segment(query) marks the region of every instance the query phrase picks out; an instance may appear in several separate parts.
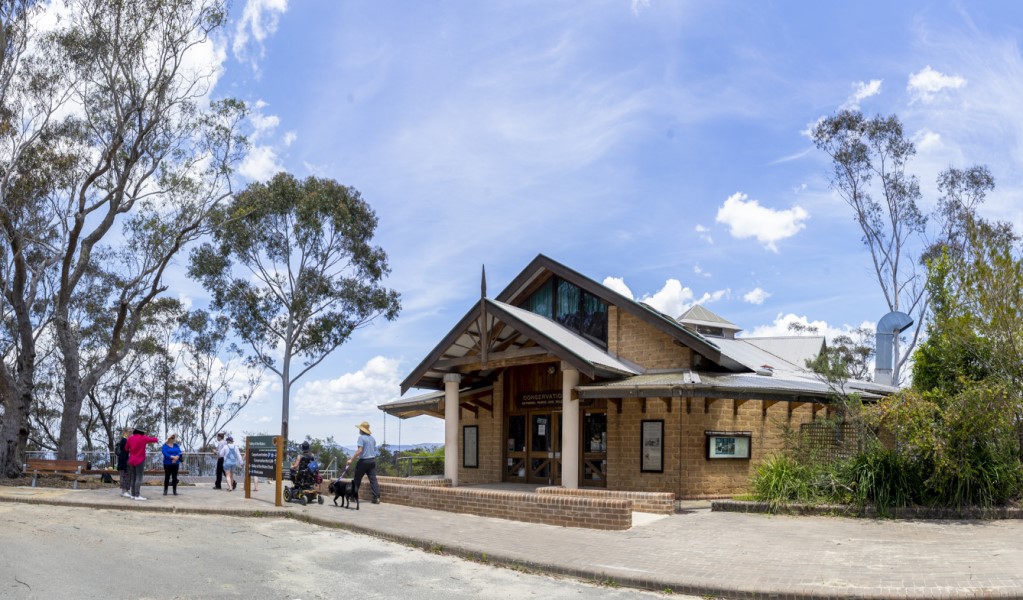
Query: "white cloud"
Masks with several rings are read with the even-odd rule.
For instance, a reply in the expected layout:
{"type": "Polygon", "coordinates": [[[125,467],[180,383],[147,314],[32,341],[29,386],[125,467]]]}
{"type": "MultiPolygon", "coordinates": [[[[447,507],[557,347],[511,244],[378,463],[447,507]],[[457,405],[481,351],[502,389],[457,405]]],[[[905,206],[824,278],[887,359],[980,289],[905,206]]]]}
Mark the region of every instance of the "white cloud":
{"type": "Polygon", "coordinates": [[[280,17],[287,9],[288,0],[248,0],[237,25],[232,49],[236,59],[243,62],[248,61],[254,70],[258,70],[258,60],[262,58],[265,52],[263,44],[267,37],[275,32],[278,26],[280,17]],[[249,45],[256,45],[255,50],[251,49],[249,45]]]}
{"type": "Polygon", "coordinates": [[[787,314],[778,314],[773,323],[756,327],[746,332],[743,336],[754,337],[785,336],[796,335],[789,328],[789,323],[798,323],[806,327],[813,327],[817,328],[817,333],[812,335],[823,335],[829,343],[839,335],[850,335],[858,327],[874,329],[877,323],[866,321],[857,326],[845,325],[839,327],[829,325],[826,321],[812,320],[805,316],[800,316],[791,313],[787,314]]]}
{"type": "Polygon", "coordinates": [[[694,266],[694,273],[698,275],[701,275],[705,277],[711,277],[711,274],[709,272],[705,272],[698,264],[694,266]]]}
{"type": "Polygon", "coordinates": [[[296,141],[297,137],[297,132],[293,131],[289,131],[284,134],[283,142],[284,146],[288,147],[292,145],[296,141]]]}
{"type": "MultiPolygon", "coordinates": [[[[250,113],[247,118],[251,131],[248,136],[252,143],[247,154],[243,159],[237,171],[249,181],[265,181],[283,169],[277,150],[272,144],[266,142],[280,124],[280,118],[276,115],[263,113],[269,104],[262,100],[257,100],[250,105],[250,113]]],[[[288,146],[288,134],[284,134],[285,146],[288,146]]]]}
{"type": "Polygon", "coordinates": [[[822,115],[818,117],[814,122],[808,123],[804,129],[799,132],[801,136],[805,137],[811,140],[814,140],[813,133],[818,125],[825,121],[827,117],[822,115]]]}
{"type": "Polygon", "coordinates": [[[913,142],[917,150],[922,153],[935,151],[944,148],[940,134],[925,128],[917,132],[913,137],[913,142]]]}
{"type": "Polygon", "coordinates": [[[676,317],[684,312],[693,302],[694,294],[690,288],[682,286],[680,281],[676,279],[668,279],[662,289],[652,295],[643,296],[640,301],[665,314],[676,317]]]}
{"type": "Polygon", "coordinates": [[[743,295],[743,299],[745,302],[757,305],[761,305],[771,294],[758,287],[743,295]]]}
{"type": "MultiPolygon", "coordinates": [[[[682,286],[681,282],[676,279],[668,279],[660,290],[651,295],[647,294],[637,300],[663,313],[673,317],[677,317],[694,304],[704,304],[714,302],[729,296],[731,290],[727,289],[704,293],[698,300],[691,288],[682,286]]],[[[603,281],[604,285],[622,294],[631,299],[636,299],[631,291],[622,278],[608,277],[603,281]]]]}
{"type": "Polygon", "coordinates": [[[933,101],[937,95],[946,90],[963,88],[967,82],[963,77],[946,75],[933,69],[929,65],[917,73],[910,75],[907,88],[914,100],[919,100],[925,103],[933,101]]]}
{"type": "Polygon", "coordinates": [[[623,278],[613,277],[606,277],[603,282],[604,286],[630,299],[634,299],[632,291],[624,282],[623,278]]]}
{"type": "MultiPolygon", "coordinates": [[[[691,288],[683,286],[678,279],[668,279],[660,290],[652,294],[644,294],[641,298],[637,298],[622,278],[608,276],[603,281],[603,285],[619,293],[628,298],[644,303],[657,310],[673,317],[677,317],[694,304],[706,304],[730,297],[731,289],[717,290],[713,292],[705,292],[698,300],[691,288]]],[[[694,269],[699,275],[703,271],[697,265],[694,269]]]]}
{"type": "Polygon", "coordinates": [[[280,120],[276,115],[264,115],[259,112],[255,112],[250,115],[249,119],[253,126],[254,130],[251,139],[256,140],[265,135],[272,132],[279,124],[280,120]]]}
{"type": "Polygon", "coordinates": [[[648,9],[650,6],[650,0],[631,0],[631,9],[634,15],[638,16],[642,10],[648,9]]]}
{"type": "Polygon", "coordinates": [[[732,236],[741,239],[753,237],[772,252],[778,252],[777,242],[792,236],[805,228],[804,221],[809,218],[809,212],[798,206],[780,211],[761,206],[757,200],[747,201],[748,195],[738,192],[728,198],[717,213],[716,221],[728,225],[732,236]]]}
{"type": "Polygon", "coordinates": [[[697,233],[702,241],[708,244],[713,244],[713,239],[709,232],[709,229],[703,225],[697,224],[694,229],[697,233]]]}
{"type": "MultiPolygon", "coordinates": [[[[700,299],[696,300],[693,304],[706,304],[726,299],[731,297],[731,290],[727,288],[725,289],[703,294],[700,299]]],[[[686,309],[689,309],[687,305],[686,309]]]]}
{"type": "Polygon", "coordinates": [[[859,110],[861,101],[881,93],[882,80],[872,80],[869,82],[858,82],[852,85],[854,89],[853,93],[841,107],[842,109],[859,110]]]}
{"type": "Polygon", "coordinates": [[[400,360],[377,356],[368,361],[362,369],[353,373],[345,373],[334,379],[309,381],[301,387],[295,395],[295,412],[317,417],[338,416],[348,416],[376,410],[377,405],[397,399],[402,377],[399,371],[400,360]]]}
{"type": "MultiPolygon", "coordinates": [[[[812,146],[808,146],[802,150],[794,153],[777,158],[767,163],[768,166],[771,166],[799,160],[805,157],[816,149],[812,146]]],[[[808,132],[800,132],[803,133],[810,133],[808,132]]]]}
{"type": "Polygon", "coordinates": [[[240,174],[250,181],[265,181],[269,179],[278,172],[283,170],[275,150],[269,146],[252,146],[247,154],[239,166],[238,171],[240,174]]]}

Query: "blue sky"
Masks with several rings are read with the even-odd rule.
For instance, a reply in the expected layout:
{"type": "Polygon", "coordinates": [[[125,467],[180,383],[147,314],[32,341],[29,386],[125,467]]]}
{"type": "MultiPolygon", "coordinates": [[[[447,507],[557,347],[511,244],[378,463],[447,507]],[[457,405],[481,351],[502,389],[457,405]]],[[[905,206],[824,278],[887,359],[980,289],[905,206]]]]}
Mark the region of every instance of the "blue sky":
{"type": "MultiPolygon", "coordinates": [[[[850,209],[828,189],[829,159],[814,148],[806,132],[820,118],[848,106],[872,115],[898,113],[919,151],[911,166],[923,185],[926,209],[935,204],[937,172],[950,165],[987,164],[999,184],[981,213],[1023,227],[1023,112],[1022,2],[667,2],[655,0],[471,2],[376,2],[236,0],[229,25],[208,56],[222,67],[212,96],[233,96],[250,103],[252,151],[239,169],[240,182],[266,179],[279,170],[334,179],[359,189],[380,217],[376,241],[389,255],[393,273],[386,283],[401,292],[404,309],[397,321],[370,325],[293,388],[291,437],[332,435],[345,444],[355,437],[355,424],[368,419],[382,442],[385,418],[375,405],[398,397],[399,383],[478,299],[482,265],[494,296],[539,252],[674,315],[698,301],[752,333],[783,333],[791,319],[814,323],[830,334],[877,320],[887,311],[850,209]]],[[[277,431],[280,420],[280,386],[267,385],[231,429],[242,432],[277,431]]],[[[443,441],[443,422],[423,416],[402,423],[402,443],[443,441]]],[[[178,278],[179,293],[199,306],[207,300],[196,286],[178,278]]],[[[398,443],[398,420],[386,419],[386,442],[398,443]]]]}

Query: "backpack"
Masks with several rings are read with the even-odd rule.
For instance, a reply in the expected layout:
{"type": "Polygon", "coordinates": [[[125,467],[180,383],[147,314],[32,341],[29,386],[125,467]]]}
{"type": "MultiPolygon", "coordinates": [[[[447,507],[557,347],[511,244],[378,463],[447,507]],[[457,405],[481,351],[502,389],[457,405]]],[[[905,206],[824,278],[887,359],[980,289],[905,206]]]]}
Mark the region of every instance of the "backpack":
{"type": "Polygon", "coordinates": [[[241,462],[239,453],[236,447],[234,448],[229,447],[228,452],[225,457],[225,466],[230,468],[234,468],[241,462]]]}

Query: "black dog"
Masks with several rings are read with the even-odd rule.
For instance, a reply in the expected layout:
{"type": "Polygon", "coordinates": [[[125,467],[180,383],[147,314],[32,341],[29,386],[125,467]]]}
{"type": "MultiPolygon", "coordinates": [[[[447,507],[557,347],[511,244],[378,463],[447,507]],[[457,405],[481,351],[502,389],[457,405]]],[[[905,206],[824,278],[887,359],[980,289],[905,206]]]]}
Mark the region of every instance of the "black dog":
{"type": "Polygon", "coordinates": [[[350,504],[353,499],[355,503],[355,510],[359,510],[359,498],[353,482],[345,482],[341,479],[337,479],[330,483],[328,490],[335,495],[334,500],[334,504],[345,508],[351,508],[350,504]],[[342,500],[340,505],[338,505],[338,497],[342,500]]]}

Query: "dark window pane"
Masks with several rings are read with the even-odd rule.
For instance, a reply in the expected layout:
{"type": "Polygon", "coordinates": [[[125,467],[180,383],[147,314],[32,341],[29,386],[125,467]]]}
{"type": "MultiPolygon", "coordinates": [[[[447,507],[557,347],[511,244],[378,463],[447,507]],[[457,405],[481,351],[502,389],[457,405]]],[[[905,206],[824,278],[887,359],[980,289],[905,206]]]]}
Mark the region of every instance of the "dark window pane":
{"type": "Polygon", "coordinates": [[[525,451],[526,441],[526,417],[522,415],[509,416],[508,445],[508,451],[517,452],[521,452],[525,451]]]}
{"type": "Polygon", "coordinates": [[[527,299],[524,308],[529,311],[548,318],[553,318],[553,288],[552,281],[550,280],[527,299]]]}
{"type": "Polygon", "coordinates": [[[591,453],[606,452],[607,427],[607,417],[606,413],[587,413],[585,416],[585,451],[591,453]]]}
{"type": "Polygon", "coordinates": [[[557,311],[555,319],[562,324],[572,330],[579,331],[582,322],[580,311],[581,290],[576,286],[563,280],[558,280],[557,284],[557,311]]]}
{"type": "Polygon", "coordinates": [[[523,308],[536,314],[555,320],[569,329],[582,335],[602,348],[607,348],[607,318],[608,306],[606,302],[571,283],[556,277],[552,277],[523,303],[523,308]]]}

